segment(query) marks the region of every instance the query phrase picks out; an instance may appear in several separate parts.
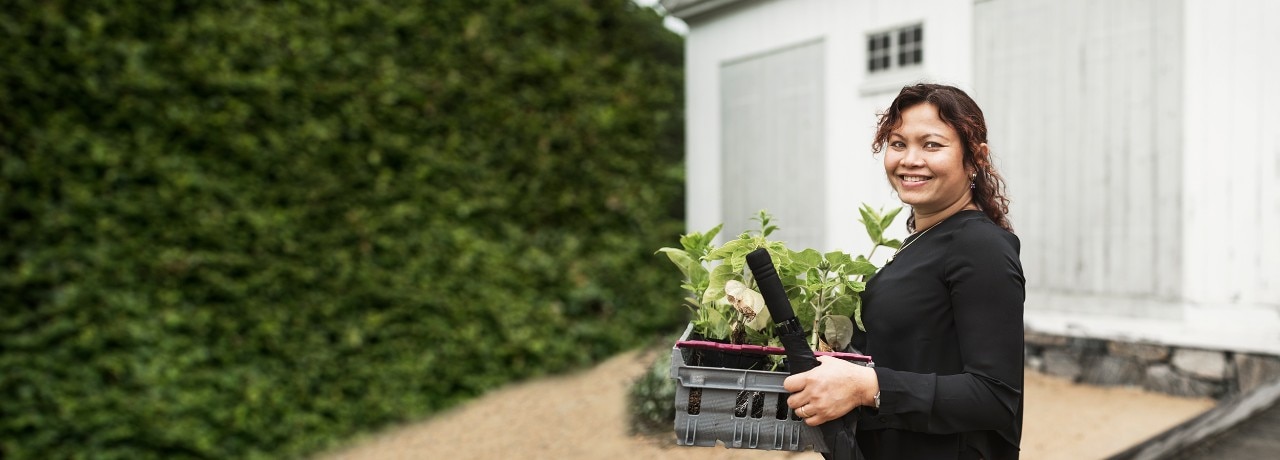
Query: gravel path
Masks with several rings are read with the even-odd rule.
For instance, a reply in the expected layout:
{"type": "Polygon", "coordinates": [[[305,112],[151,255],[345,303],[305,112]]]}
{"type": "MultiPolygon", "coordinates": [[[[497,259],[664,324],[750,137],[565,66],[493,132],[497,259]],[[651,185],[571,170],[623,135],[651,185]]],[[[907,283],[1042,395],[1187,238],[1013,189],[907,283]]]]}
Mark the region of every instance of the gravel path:
{"type": "MultiPolygon", "coordinates": [[[[625,396],[630,383],[644,372],[659,351],[632,352],[617,356],[589,370],[569,375],[545,378],[503,388],[467,404],[424,421],[355,440],[345,449],[320,456],[315,460],[452,459],[486,459],[509,458],[532,459],[820,459],[819,454],[674,446],[674,436],[657,438],[628,435],[625,396]]],[[[1128,388],[1104,388],[1080,385],[1029,371],[1026,375],[1027,394],[1022,458],[1035,460],[1104,458],[1194,416],[1213,406],[1213,400],[1180,398],[1128,388]]]]}

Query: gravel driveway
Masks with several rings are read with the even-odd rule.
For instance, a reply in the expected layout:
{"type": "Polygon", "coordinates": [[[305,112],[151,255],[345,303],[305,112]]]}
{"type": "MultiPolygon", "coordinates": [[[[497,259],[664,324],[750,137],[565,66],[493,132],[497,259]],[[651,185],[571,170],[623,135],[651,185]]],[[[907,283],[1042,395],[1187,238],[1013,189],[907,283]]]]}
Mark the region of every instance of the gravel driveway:
{"type": "MultiPolygon", "coordinates": [[[[674,438],[654,438],[628,435],[625,397],[629,383],[642,374],[660,350],[623,353],[591,369],[568,375],[551,377],[509,386],[427,420],[351,441],[349,448],[319,456],[316,460],[455,459],[690,459],[709,460],[732,459],[821,459],[819,454],[674,446],[674,438]]],[[[1026,375],[1023,453],[1025,459],[1077,459],[1104,458],[1211,408],[1213,400],[1180,398],[1128,388],[1104,388],[1076,384],[1030,371],[1026,375]]]]}

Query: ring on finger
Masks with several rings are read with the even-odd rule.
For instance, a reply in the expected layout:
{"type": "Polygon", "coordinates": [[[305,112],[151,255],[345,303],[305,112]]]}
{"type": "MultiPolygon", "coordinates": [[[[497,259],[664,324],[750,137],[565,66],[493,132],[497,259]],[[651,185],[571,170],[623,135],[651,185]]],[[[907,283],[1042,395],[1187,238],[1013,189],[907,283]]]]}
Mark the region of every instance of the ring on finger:
{"type": "Polygon", "coordinates": [[[807,412],[807,404],[806,406],[802,406],[797,412],[801,415],[801,418],[809,418],[810,416],[807,412]]]}

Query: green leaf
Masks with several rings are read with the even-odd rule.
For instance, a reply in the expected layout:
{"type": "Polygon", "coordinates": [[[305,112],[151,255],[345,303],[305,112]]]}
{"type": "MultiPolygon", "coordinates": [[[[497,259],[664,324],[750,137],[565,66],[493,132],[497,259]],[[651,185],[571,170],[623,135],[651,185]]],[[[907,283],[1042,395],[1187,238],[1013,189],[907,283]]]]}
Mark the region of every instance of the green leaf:
{"type": "Polygon", "coordinates": [[[863,275],[868,276],[873,275],[877,272],[878,268],[869,262],[863,261],[854,261],[844,273],[849,276],[863,275]]]}
{"type": "Polygon", "coordinates": [[[704,260],[712,261],[725,259],[745,249],[749,252],[755,248],[755,239],[749,238],[741,238],[730,241],[726,243],[722,246],[712,251],[705,256],[704,260]]]}
{"type": "Polygon", "coordinates": [[[903,208],[901,207],[897,207],[884,214],[880,221],[880,227],[882,231],[889,228],[893,221],[903,208]]]}
{"type": "Polygon", "coordinates": [[[752,219],[760,223],[760,236],[765,238],[778,229],[777,225],[771,225],[771,215],[765,210],[763,209],[758,212],[757,216],[752,219]]]}
{"type": "Polygon", "coordinates": [[[795,309],[796,318],[807,332],[812,332],[815,318],[815,312],[813,308],[804,307],[805,303],[798,302],[797,299],[792,299],[795,309]]]}
{"type": "Polygon", "coordinates": [[[833,251],[827,253],[823,256],[830,264],[832,268],[843,274],[845,269],[841,269],[840,266],[849,266],[853,264],[854,260],[849,254],[841,251],[833,251]]]}
{"type": "Polygon", "coordinates": [[[791,251],[790,256],[792,264],[797,266],[801,270],[806,271],[811,268],[815,268],[823,261],[823,255],[814,249],[809,248],[799,252],[791,251]]]}
{"type": "Polygon", "coordinates": [[[881,245],[895,249],[900,249],[902,244],[901,240],[895,239],[882,242],[881,245]]]}
{"type": "Polygon", "coordinates": [[[694,259],[689,253],[684,250],[667,247],[663,247],[657,251],[666,255],[670,261],[678,267],[686,279],[692,279],[692,273],[697,270],[706,271],[702,266],[700,262],[694,259]]]}
{"type": "Polygon", "coordinates": [[[702,305],[710,305],[718,302],[725,297],[725,286],[728,281],[735,278],[736,275],[730,264],[722,263],[711,270],[707,288],[703,295],[702,300],[702,305]]]}
{"type": "Polygon", "coordinates": [[[830,315],[838,315],[851,316],[854,312],[855,301],[856,303],[858,298],[858,293],[851,293],[846,290],[844,295],[841,295],[833,304],[829,312],[830,315]]]}
{"type": "Polygon", "coordinates": [[[704,336],[711,339],[728,339],[731,326],[731,315],[726,305],[724,309],[716,308],[707,309],[708,314],[703,324],[705,329],[704,336]]]}
{"type": "Polygon", "coordinates": [[[680,242],[685,251],[695,258],[700,258],[710,251],[711,245],[723,226],[722,223],[705,232],[700,233],[696,232],[681,236],[680,242]]]}
{"type": "MultiPolygon", "coordinates": [[[[750,242],[751,244],[744,245],[733,252],[725,261],[731,264],[735,273],[740,273],[746,270],[747,267],[745,257],[752,252],[761,247],[764,242],[764,238],[757,238],[750,242]]],[[[775,266],[780,263],[779,258],[775,257],[771,256],[774,261],[775,266]]]]}
{"type": "Polygon", "coordinates": [[[824,282],[821,272],[816,268],[812,268],[805,271],[805,276],[804,283],[812,289],[816,290],[820,289],[824,282]]]}
{"type": "Polygon", "coordinates": [[[862,304],[860,296],[854,296],[854,305],[852,317],[858,328],[860,330],[865,332],[866,330],[862,320],[862,304]]]}
{"type": "Polygon", "coordinates": [[[870,208],[864,204],[859,210],[861,217],[860,222],[862,222],[870,239],[874,243],[878,243],[882,241],[883,229],[880,224],[880,220],[870,208]]]}
{"type": "Polygon", "coordinates": [[[851,342],[853,335],[853,322],[848,316],[836,315],[825,317],[824,321],[825,325],[823,332],[824,338],[831,347],[836,350],[844,350],[851,342]]]}

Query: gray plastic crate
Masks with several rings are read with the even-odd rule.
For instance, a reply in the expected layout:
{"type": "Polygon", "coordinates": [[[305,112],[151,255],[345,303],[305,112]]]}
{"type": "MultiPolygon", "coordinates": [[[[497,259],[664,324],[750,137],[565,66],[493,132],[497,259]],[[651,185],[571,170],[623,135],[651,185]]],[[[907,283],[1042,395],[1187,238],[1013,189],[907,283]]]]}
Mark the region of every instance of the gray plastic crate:
{"type": "MultiPolygon", "coordinates": [[[[675,400],[675,429],[678,446],[715,446],[718,440],[729,448],[829,452],[819,429],[805,424],[786,404],[787,393],[782,386],[788,373],[688,365],[697,351],[686,348],[673,347],[671,377],[676,380],[677,390],[675,400]]],[[[689,340],[693,327],[689,325],[680,340],[689,340]]]]}

